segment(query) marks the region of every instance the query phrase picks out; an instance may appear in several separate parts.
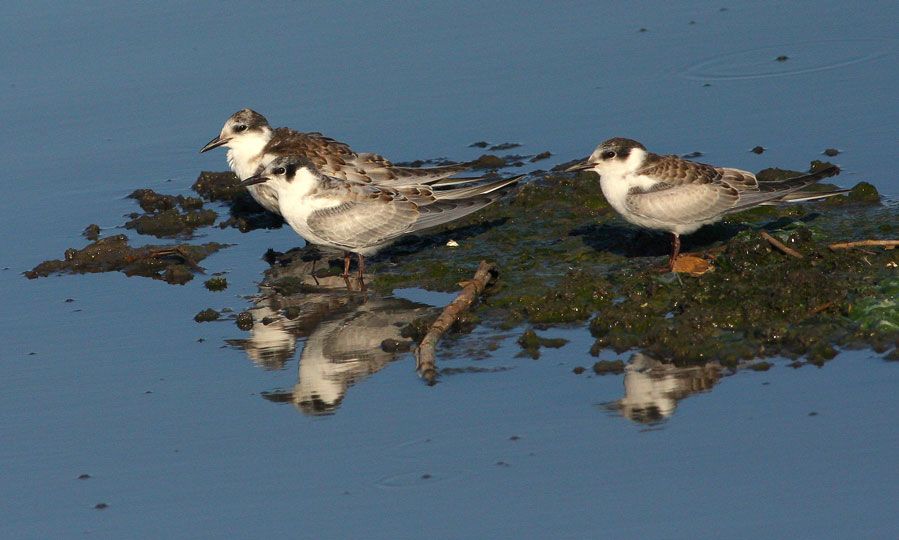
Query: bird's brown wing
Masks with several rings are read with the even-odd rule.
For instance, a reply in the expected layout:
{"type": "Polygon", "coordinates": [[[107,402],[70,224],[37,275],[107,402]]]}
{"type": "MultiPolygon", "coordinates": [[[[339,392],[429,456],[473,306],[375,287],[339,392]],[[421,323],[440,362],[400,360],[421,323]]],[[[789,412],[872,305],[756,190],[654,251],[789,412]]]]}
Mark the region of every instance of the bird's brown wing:
{"type": "Polygon", "coordinates": [[[286,128],[276,128],[267,146],[263,149],[263,153],[291,154],[304,156],[325,174],[346,180],[373,183],[385,186],[403,186],[413,184],[434,184],[454,174],[472,168],[474,162],[424,168],[398,167],[381,155],[373,153],[357,153],[347,144],[315,132],[304,133],[286,128]]]}

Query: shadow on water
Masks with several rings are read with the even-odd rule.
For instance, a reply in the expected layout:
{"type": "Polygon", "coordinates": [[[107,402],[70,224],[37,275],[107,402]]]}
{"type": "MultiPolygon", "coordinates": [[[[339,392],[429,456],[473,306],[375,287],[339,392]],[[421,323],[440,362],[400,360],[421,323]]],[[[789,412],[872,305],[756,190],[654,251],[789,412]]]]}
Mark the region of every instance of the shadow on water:
{"type": "Polygon", "coordinates": [[[279,263],[268,270],[253,307],[246,312],[253,320],[246,322],[250,337],[226,341],[231,345],[243,349],[251,360],[264,369],[272,370],[283,369],[296,352],[298,340],[303,344],[298,363],[296,384],[292,388],[263,392],[262,396],[269,401],[291,403],[301,412],[312,415],[331,414],[336,411],[350,387],[377,372],[412,348],[415,343],[409,339],[409,328],[415,321],[436,317],[437,308],[403,299],[383,296],[362,289],[358,279],[347,281],[337,275],[317,275],[329,272],[334,265],[321,264],[321,252],[312,248],[293,252],[296,257],[288,264],[288,254],[276,254],[270,258],[279,263]],[[313,278],[312,269],[317,262],[319,269],[313,278]]]}
{"type": "Polygon", "coordinates": [[[716,362],[698,366],[681,367],[661,362],[641,353],[635,353],[625,367],[624,378],[624,397],[616,401],[600,404],[602,408],[640,424],[658,425],[669,419],[674,413],[679,401],[691,395],[709,391],[722,377],[722,369],[716,362]]]}

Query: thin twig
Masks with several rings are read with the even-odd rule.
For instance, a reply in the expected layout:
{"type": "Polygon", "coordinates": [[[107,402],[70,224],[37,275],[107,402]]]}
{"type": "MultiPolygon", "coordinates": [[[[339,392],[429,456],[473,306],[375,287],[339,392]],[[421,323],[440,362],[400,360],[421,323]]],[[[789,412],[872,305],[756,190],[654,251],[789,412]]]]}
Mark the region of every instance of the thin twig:
{"type": "Polygon", "coordinates": [[[829,249],[833,250],[844,249],[848,249],[856,247],[873,246],[881,246],[887,249],[892,249],[899,246],[899,240],[862,240],[860,241],[846,242],[830,244],[829,249]]]}
{"type": "Polygon", "coordinates": [[[431,386],[435,383],[437,374],[436,365],[436,346],[439,339],[451,326],[458,317],[473,304],[475,300],[496,277],[497,273],[496,265],[482,260],[471,281],[463,282],[463,289],[459,294],[443,311],[434,322],[416,350],[416,368],[420,376],[431,386]]]}
{"type": "Polygon", "coordinates": [[[810,316],[816,315],[829,309],[835,305],[835,301],[828,301],[810,310],[809,315],[810,316]]]}
{"type": "Polygon", "coordinates": [[[761,231],[760,233],[763,238],[767,241],[774,247],[785,254],[797,258],[802,259],[803,255],[797,251],[785,245],[765,231],[761,231]]]}

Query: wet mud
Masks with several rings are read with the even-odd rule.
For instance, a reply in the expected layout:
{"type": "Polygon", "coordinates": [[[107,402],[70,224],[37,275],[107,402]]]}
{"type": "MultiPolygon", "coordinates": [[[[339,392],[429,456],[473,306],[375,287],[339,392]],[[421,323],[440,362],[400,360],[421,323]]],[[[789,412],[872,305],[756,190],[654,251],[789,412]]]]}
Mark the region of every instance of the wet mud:
{"type": "Polygon", "coordinates": [[[204,269],[197,264],[210,255],[227,246],[213,242],[200,245],[179,244],[171,245],[147,245],[136,248],[129,245],[128,237],[124,235],[115,235],[93,242],[80,250],[72,248],[66,250],[63,259],[44,261],[31,270],[24,273],[27,278],[32,279],[58,274],[79,274],[118,271],[130,276],[142,276],[165,281],[172,284],[183,284],[191,280],[196,273],[202,273],[204,269]]]}
{"type": "Polygon", "coordinates": [[[160,238],[190,238],[195,229],[212,225],[216,220],[218,216],[214,210],[204,209],[202,200],[195,197],[176,196],[160,194],[150,189],[140,189],[133,192],[129,197],[136,200],[146,213],[142,214],[134,213],[130,215],[131,220],[125,223],[125,228],[134,230],[140,234],[154,236],[160,238]]]}

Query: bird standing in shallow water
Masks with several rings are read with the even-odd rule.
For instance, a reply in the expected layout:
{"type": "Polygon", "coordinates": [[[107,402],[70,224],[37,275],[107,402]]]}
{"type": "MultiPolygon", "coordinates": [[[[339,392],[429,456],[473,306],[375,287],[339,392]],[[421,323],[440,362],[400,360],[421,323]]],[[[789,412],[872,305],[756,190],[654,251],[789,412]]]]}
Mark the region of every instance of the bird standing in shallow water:
{"type": "Polygon", "coordinates": [[[243,181],[245,187],[265,185],[276,194],[282,215],[290,226],[309,243],[340,249],[344,251],[344,277],[348,279],[351,253],[358,255],[358,275],[361,281],[364,271],[364,258],[371,255],[403,235],[456,220],[480,209],[499,199],[507,187],[517,183],[523,176],[485,182],[474,185],[437,191],[426,185],[415,185],[392,187],[352,180],[345,180],[324,174],[305,156],[279,156],[268,163],[260,173],[243,181]]]}
{"type": "Polygon", "coordinates": [[[569,167],[567,171],[592,170],[599,174],[602,191],[609,204],[628,221],[641,227],[669,232],[672,236],[672,250],[667,269],[672,271],[680,250],[680,235],[692,233],[704,225],[718,221],[725,215],[762,205],[812,200],[840,194],[846,190],[823,192],[806,192],[800,191],[824,178],[840,173],[838,166],[829,166],[812,173],[782,180],[760,183],[752,173],[738,169],[718,167],[690,161],[673,155],[663,156],[648,152],[642,144],[634,140],[623,138],[612,138],[600,144],[585,162],[569,167]]]}
{"type": "MultiPolygon", "coordinates": [[[[201,149],[201,153],[222,146],[228,147],[227,160],[229,165],[241,181],[257,173],[260,166],[273,158],[288,155],[303,156],[324,174],[342,179],[376,183],[385,186],[422,185],[449,185],[480,180],[482,178],[467,178],[447,179],[452,175],[473,168],[476,162],[424,168],[398,167],[379,155],[371,153],[356,153],[348,145],[315,132],[304,133],[287,128],[272,128],[264,116],[250,109],[243,109],[229,117],[219,135],[215,137],[201,149]]],[[[271,212],[281,214],[275,192],[265,185],[255,185],[247,188],[251,195],[258,203],[271,212]]]]}

